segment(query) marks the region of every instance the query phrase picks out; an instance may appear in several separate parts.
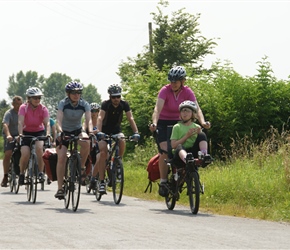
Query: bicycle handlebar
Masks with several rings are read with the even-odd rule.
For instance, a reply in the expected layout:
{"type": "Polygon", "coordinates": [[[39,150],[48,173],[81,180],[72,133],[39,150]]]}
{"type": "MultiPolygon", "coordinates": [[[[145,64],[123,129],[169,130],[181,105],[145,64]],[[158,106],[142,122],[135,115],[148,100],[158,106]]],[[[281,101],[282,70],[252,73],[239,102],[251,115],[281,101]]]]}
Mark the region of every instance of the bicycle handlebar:
{"type": "Polygon", "coordinates": [[[20,136],[19,137],[19,145],[23,145],[22,144],[23,139],[28,138],[28,139],[32,139],[31,142],[30,146],[34,144],[37,141],[48,141],[48,145],[50,148],[51,144],[51,140],[50,136],[38,136],[26,135],[22,135],[20,136]]]}

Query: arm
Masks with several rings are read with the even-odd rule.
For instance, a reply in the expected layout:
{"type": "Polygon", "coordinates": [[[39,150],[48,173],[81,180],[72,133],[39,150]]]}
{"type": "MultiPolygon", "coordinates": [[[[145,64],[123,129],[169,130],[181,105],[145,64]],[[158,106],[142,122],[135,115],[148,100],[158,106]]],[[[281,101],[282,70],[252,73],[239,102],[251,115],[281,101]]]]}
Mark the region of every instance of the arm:
{"type": "Polygon", "coordinates": [[[209,129],[211,126],[210,122],[207,122],[205,121],[203,113],[199,105],[198,104],[197,99],[195,102],[198,108],[197,113],[196,115],[199,122],[202,126],[203,127],[207,129],[209,129]]]}
{"type": "Polygon", "coordinates": [[[190,128],[187,132],[182,138],[178,139],[172,139],[171,141],[171,145],[172,149],[175,149],[180,143],[181,145],[185,143],[188,138],[195,134],[197,134],[201,132],[201,128],[199,127],[195,128],[190,128]]]}
{"type": "Polygon", "coordinates": [[[92,133],[93,129],[91,121],[91,113],[90,111],[86,111],[85,114],[85,126],[87,129],[88,133],[92,133]]]}
{"type": "Polygon", "coordinates": [[[163,108],[164,104],[165,101],[163,99],[159,98],[158,97],[156,103],[152,116],[152,122],[154,126],[150,126],[150,129],[152,132],[156,130],[156,126],[159,118],[160,113],[163,108]]]}
{"type": "Polygon", "coordinates": [[[24,120],[24,116],[22,115],[18,115],[18,129],[19,135],[23,135],[23,130],[24,120]]]}
{"type": "Polygon", "coordinates": [[[3,131],[8,141],[12,141],[13,138],[10,133],[9,128],[7,123],[3,123],[2,125],[3,127],[3,131]]]}
{"type": "Polygon", "coordinates": [[[59,133],[63,132],[62,128],[63,112],[59,110],[57,112],[56,125],[56,129],[59,133]]]}
{"type": "Polygon", "coordinates": [[[45,127],[46,135],[49,136],[50,136],[50,122],[49,117],[45,117],[43,121],[44,127],[45,127]]]}
{"type": "Polygon", "coordinates": [[[56,125],[54,124],[51,128],[51,129],[53,140],[54,143],[56,140],[56,125]]]}
{"type": "Polygon", "coordinates": [[[99,115],[98,113],[97,124],[97,132],[101,132],[102,130],[102,122],[104,118],[106,113],[105,112],[104,110],[100,110],[99,115]]]}
{"type": "Polygon", "coordinates": [[[133,132],[134,133],[138,134],[138,129],[133,117],[133,115],[131,111],[127,111],[129,112],[126,112],[127,119],[129,122],[133,132]]]}

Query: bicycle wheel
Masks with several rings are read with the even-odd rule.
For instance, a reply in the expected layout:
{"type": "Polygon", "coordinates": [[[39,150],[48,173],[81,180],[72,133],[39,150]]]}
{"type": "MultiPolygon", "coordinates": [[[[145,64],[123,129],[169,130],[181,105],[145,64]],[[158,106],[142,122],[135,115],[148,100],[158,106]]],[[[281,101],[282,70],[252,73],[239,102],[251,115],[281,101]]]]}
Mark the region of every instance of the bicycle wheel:
{"type": "Polygon", "coordinates": [[[99,187],[100,183],[99,178],[99,174],[97,174],[96,179],[96,183],[95,190],[93,190],[94,193],[97,201],[100,201],[101,200],[102,194],[99,193],[99,187]]]}
{"type": "Polygon", "coordinates": [[[25,182],[27,193],[27,200],[30,201],[32,196],[33,183],[31,174],[30,173],[32,172],[31,169],[27,169],[26,172],[26,184],[25,182]]]}
{"type": "Polygon", "coordinates": [[[71,174],[69,166],[69,160],[67,160],[66,165],[65,175],[64,177],[63,188],[65,196],[64,197],[64,205],[66,209],[68,209],[70,201],[70,195],[71,193],[69,191],[69,182],[71,174]]]}
{"type": "Polygon", "coordinates": [[[173,176],[174,175],[170,176],[168,183],[169,191],[167,196],[165,196],[165,201],[166,205],[169,210],[173,210],[175,206],[177,198],[176,197],[176,192],[178,192],[177,188],[176,187],[176,181],[175,181],[173,176]]]}
{"type": "Polygon", "coordinates": [[[12,171],[13,167],[13,164],[12,159],[11,159],[9,167],[8,178],[8,183],[10,188],[10,192],[13,192],[14,188],[13,177],[13,169],[12,171]]]}
{"type": "Polygon", "coordinates": [[[191,212],[194,214],[197,214],[199,209],[200,197],[200,189],[199,180],[199,176],[197,172],[192,172],[188,178],[187,181],[187,189],[189,200],[191,212]]]}
{"type": "Polygon", "coordinates": [[[32,189],[31,191],[32,193],[32,202],[34,203],[36,202],[37,192],[38,176],[38,166],[36,157],[33,154],[32,157],[32,174],[31,178],[32,182],[32,187],[31,185],[32,189]]]}
{"type": "Polygon", "coordinates": [[[78,207],[79,203],[81,187],[81,161],[80,156],[81,155],[77,154],[71,158],[70,166],[72,174],[71,178],[70,187],[69,189],[71,193],[72,205],[73,211],[76,211],[78,207]]]}
{"type": "Polygon", "coordinates": [[[112,175],[112,186],[113,196],[115,204],[119,204],[122,198],[124,182],[124,171],[123,164],[121,159],[115,159],[113,164],[112,175]]]}

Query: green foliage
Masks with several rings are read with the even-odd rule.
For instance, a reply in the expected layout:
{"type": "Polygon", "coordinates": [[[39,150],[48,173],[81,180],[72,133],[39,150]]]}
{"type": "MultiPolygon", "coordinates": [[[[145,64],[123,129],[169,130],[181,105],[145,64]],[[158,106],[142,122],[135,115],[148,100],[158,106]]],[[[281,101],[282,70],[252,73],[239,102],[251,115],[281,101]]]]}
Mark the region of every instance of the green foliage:
{"type": "Polygon", "coordinates": [[[23,100],[26,100],[26,90],[30,87],[41,87],[45,79],[42,75],[38,78],[38,73],[34,71],[29,71],[24,74],[21,70],[20,72],[16,74],[16,77],[13,73],[13,75],[9,77],[9,83],[8,92],[7,90],[8,95],[11,99],[16,95],[22,96],[23,100]]]}
{"type": "Polygon", "coordinates": [[[101,102],[101,95],[97,92],[97,88],[94,85],[90,84],[89,85],[84,87],[82,97],[83,99],[90,103],[95,102],[100,104],[101,102]]]}
{"type": "Polygon", "coordinates": [[[160,1],[157,13],[151,13],[157,27],[153,32],[152,44],[154,52],[153,55],[153,60],[159,70],[163,69],[164,65],[171,65],[175,64],[182,65],[196,65],[196,68],[200,68],[202,64],[198,65],[198,64],[202,58],[209,54],[213,54],[213,49],[217,44],[211,39],[207,39],[201,35],[199,28],[198,30],[200,14],[195,16],[191,14],[184,12],[185,9],[181,9],[173,12],[171,18],[163,13],[168,5],[168,1],[160,1]]]}
{"type": "Polygon", "coordinates": [[[49,109],[50,115],[50,116],[55,118],[56,116],[57,107],[60,100],[64,98],[66,96],[65,89],[65,85],[72,80],[70,77],[65,74],[57,73],[52,73],[46,80],[41,87],[43,88],[44,94],[43,102],[45,106],[49,109]]]}
{"type": "MultiPolygon", "coordinates": [[[[0,116],[2,121],[3,118],[5,113],[10,107],[11,106],[7,104],[6,100],[3,99],[0,103],[0,116]]],[[[1,121],[0,129],[1,135],[2,133],[3,125],[1,121]]],[[[3,151],[2,149],[1,153],[3,151]]]]}

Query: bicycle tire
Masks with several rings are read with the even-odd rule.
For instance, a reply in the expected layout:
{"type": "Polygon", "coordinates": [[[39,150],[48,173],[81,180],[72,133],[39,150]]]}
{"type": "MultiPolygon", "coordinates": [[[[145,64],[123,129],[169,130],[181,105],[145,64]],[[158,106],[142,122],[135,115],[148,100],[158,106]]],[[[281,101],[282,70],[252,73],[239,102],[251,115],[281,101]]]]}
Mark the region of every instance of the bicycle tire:
{"type": "Polygon", "coordinates": [[[78,207],[80,198],[81,184],[81,161],[80,156],[81,155],[77,154],[72,158],[71,163],[72,165],[70,166],[72,170],[72,175],[70,181],[70,188],[72,203],[72,207],[73,211],[76,211],[78,207]]]}
{"type": "Polygon", "coordinates": [[[165,196],[165,201],[166,205],[169,210],[173,210],[175,206],[177,200],[176,196],[176,192],[178,192],[177,187],[176,189],[176,184],[177,184],[175,180],[173,175],[171,175],[168,182],[169,190],[168,195],[165,196]]]}
{"type": "Polygon", "coordinates": [[[34,203],[36,202],[37,194],[38,175],[38,168],[37,159],[35,155],[32,155],[32,202],[34,203]]]}
{"type": "Polygon", "coordinates": [[[70,203],[70,199],[69,184],[69,179],[71,175],[69,165],[68,167],[69,163],[69,160],[67,160],[66,165],[64,180],[63,184],[64,196],[64,205],[67,210],[68,208],[70,203]]]}
{"type": "Polygon", "coordinates": [[[13,166],[12,157],[9,165],[8,180],[8,181],[10,192],[13,192],[14,191],[14,187],[13,174],[13,169],[12,171],[13,166]]]}
{"type": "Polygon", "coordinates": [[[100,201],[102,197],[102,195],[103,194],[99,193],[99,187],[100,183],[99,178],[99,174],[97,174],[96,181],[96,189],[94,191],[95,196],[97,201],[100,201]]]}
{"type": "Polygon", "coordinates": [[[124,171],[123,164],[121,159],[114,159],[113,165],[112,176],[112,186],[113,196],[115,204],[119,204],[122,198],[124,183],[124,171]]]}
{"type": "Polygon", "coordinates": [[[192,214],[197,214],[199,209],[200,197],[200,187],[199,176],[197,172],[196,171],[191,173],[190,174],[187,180],[187,190],[189,199],[190,207],[192,214]]]}
{"type": "Polygon", "coordinates": [[[25,182],[27,193],[27,200],[30,202],[31,201],[32,193],[33,184],[32,179],[30,173],[31,172],[28,168],[26,171],[26,184],[25,182]]]}

